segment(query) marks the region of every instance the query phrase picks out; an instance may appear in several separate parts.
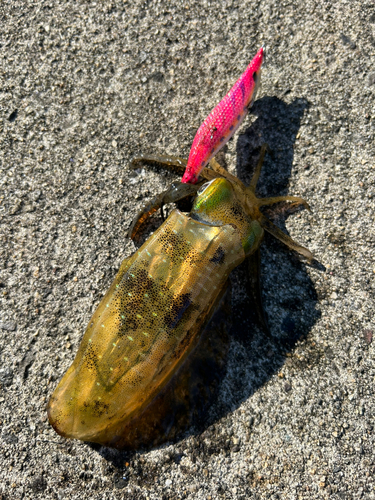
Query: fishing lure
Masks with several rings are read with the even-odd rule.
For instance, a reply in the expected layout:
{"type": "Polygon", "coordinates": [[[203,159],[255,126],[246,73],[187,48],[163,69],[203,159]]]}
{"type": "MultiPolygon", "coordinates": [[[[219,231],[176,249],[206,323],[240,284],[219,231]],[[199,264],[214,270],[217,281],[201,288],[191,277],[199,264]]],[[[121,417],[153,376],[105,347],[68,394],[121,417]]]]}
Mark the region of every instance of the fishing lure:
{"type": "Polygon", "coordinates": [[[252,180],[248,187],[218,164],[213,157],[239,126],[254,98],[260,78],[263,52],[261,48],[244,73],[231,90],[206,119],[197,132],[188,160],[156,156],[142,157],[134,161],[134,166],[141,162],[158,162],[167,166],[185,170],[181,183],[175,183],[140,212],[129,231],[131,237],[135,237],[144,221],[165,203],[176,202],[194,196],[190,213],[185,213],[175,208],[168,218],[132,256],[124,260],[114,281],[92,317],[73,363],[59,383],[48,404],[49,421],[56,431],[63,436],[120,448],[136,448],[142,445],[154,445],[175,437],[177,429],[186,427],[193,421],[195,409],[193,403],[200,393],[207,401],[216,382],[213,373],[224,365],[227,342],[227,331],[220,313],[227,305],[224,292],[230,272],[247,258],[253,274],[255,302],[259,303],[257,260],[264,229],[311,261],[311,252],[296,243],[268,220],[260,211],[260,207],[283,201],[308,206],[302,198],[287,196],[257,199],[255,190],[266,148],[262,148],[260,158],[252,180]],[[195,374],[205,371],[211,387],[204,388],[195,374]],[[220,304],[218,316],[213,314],[220,304]]]}

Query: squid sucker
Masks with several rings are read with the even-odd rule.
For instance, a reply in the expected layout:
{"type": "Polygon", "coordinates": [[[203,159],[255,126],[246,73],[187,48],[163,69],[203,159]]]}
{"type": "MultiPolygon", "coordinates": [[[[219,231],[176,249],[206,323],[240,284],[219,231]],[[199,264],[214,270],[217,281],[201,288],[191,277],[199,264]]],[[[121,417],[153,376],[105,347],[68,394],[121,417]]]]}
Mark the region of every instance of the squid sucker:
{"type": "Polygon", "coordinates": [[[250,185],[246,186],[217,163],[213,157],[238,128],[254,99],[259,84],[263,53],[261,48],[239,80],[203,123],[194,139],[189,159],[145,156],[133,160],[134,167],[140,163],[157,163],[169,168],[186,169],[181,183],[176,183],[149,203],[138,215],[129,231],[131,237],[136,238],[144,221],[165,203],[188,201],[191,207],[188,213],[175,208],[163,223],[135,253],[124,260],[110,288],[100,303],[89,323],[73,363],[62,378],[50,399],[47,410],[50,424],[62,436],[124,449],[155,446],[175,438],[195,422],[209,403],[219,384],[224,370],[229,340],[230,316],[230,290],[227,279],[232,270],[247,259],[255,288],[250,305],[261,312],[259,285],[259,249],[265,230],[310,261],[314,258],[309,251],[292,240],[262,214],[260,207],[284,201],[309,208],[303,198],[284,196],[259,199],[255,194],[266,147],[262,147],[259,161],[250,185]]]}

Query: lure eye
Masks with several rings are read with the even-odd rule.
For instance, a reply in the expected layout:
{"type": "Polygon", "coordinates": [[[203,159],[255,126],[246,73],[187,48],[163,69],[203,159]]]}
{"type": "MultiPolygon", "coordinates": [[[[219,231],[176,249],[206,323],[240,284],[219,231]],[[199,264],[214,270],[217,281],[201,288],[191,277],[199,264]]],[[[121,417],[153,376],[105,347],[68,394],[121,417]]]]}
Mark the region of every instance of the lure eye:
{"type": "Polygon", "coordinates": [[[258,74],[259,73],[255,72],[253,74],[253,79],[256,84],[257,84],[258,80],[258,74]]]}

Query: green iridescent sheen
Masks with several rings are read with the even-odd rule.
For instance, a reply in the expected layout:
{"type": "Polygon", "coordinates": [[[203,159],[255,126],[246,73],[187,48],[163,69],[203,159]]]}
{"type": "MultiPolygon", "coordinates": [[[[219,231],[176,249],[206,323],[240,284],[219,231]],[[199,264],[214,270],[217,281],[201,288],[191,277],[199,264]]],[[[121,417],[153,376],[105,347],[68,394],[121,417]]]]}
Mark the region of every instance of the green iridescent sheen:
{"type": "Polygon", "coordinates": [[[214,210],[223,203],[230,203],[234,197],[233,189],[230,183],[226,179],[218,178],[207,184],[204,184],[198,192],[193,204],[191,214],[203,215],[203,214],[214,210]]]}

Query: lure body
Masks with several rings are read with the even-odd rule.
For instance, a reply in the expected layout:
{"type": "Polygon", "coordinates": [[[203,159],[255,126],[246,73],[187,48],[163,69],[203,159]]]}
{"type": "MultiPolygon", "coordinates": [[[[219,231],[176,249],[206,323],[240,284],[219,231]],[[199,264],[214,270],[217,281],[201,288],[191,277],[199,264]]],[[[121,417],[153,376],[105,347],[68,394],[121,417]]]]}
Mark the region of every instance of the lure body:
{"type": "Polygon", "coordinates": [[[260,80],[261,67],[264,55],[263,48],[261,48],[242,75],[227,94],[208,116],[199,128],[193,141],[185,173],[182,179],[182,183],[196,183],[201,171],[233,135],[244,119],[255,98],[260,80]]]}

